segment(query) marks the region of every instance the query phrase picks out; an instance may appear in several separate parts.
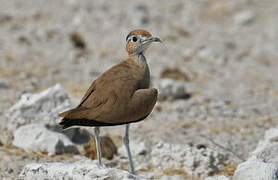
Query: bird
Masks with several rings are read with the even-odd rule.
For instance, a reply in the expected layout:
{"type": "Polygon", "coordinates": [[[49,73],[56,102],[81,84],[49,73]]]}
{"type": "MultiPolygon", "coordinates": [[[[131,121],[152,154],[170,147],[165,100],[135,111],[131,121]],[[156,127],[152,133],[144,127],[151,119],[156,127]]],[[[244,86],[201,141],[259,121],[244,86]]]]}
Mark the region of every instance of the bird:
{"type": "Polygon", "coordinates": [[[141,29],[136,29],[129,33],[126,38],[126,47],[125,47],[128,57],[123,61],[113,66],[94,80],[77,107],[61,113],[58,115],[63,118],[60,123],[63,129],[73,126],[87,126],[94,127],[94,136],[96,147],[99,167],[103,167],[101,159],[101,150],[99,134],[100,134],[100,127],[107,126],[125,125],[125,133],[123,140],[127,153],[129,162],[130,173],[135,174],[134,167],[129,145],[129,132],[130,124],[144,120],[152,111],[156,103],[158,94],[158,90],[154,88],[150,88],[150,70],[145,56],[145,52],[152,43],[157,42],[162,42],[160,38],[152,36],[148,31],[141,29]]]}

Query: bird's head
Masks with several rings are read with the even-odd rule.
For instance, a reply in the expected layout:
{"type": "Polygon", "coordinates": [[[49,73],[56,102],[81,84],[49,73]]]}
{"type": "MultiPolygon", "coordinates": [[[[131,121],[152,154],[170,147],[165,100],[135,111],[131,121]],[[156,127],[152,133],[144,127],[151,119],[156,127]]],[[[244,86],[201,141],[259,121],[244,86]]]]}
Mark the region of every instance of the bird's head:
{"type": "Polygon", "coordinates": [[[148,32],[144,30],[134,30],[129,33],[126,38],[126,51],[127,51],[129,55],[138,55],[144,53],[144,52],[149,46],[151,44],[154,42],[161,42],[161,41],[158,37],[154,37],[148,32]]]}

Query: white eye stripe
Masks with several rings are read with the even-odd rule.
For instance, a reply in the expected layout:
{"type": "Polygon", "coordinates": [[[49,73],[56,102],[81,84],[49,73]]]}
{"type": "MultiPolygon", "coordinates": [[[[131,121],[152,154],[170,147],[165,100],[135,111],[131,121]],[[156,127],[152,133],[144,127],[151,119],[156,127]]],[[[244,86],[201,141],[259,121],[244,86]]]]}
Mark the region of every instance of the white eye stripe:
{"type": "Polygon", "coordinates": [[[132,40],[132,38],[136,36],[133,35],[129,37],[128,36],[127,42],[133,41],[132,40]]]}
{"type": "Polygon", "coordinates": [[[143,41],[147,39],[147,37],[140,35],[141,42],[142,41],[143,41]]]}

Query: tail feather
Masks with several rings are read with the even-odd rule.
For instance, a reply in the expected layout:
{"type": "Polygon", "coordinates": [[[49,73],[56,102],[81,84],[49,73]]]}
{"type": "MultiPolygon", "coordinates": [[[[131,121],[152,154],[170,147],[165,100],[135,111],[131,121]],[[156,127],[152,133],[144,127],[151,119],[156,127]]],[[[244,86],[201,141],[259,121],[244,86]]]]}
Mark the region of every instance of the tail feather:
{"type": "Polygon", "coordinates": [[[81,118],[83,119],[75,119],[63,118],[61,122],[58,124],[62,125],[63,130],[64,129],[68,128],[72,126],[89,126],[93,127],[102,126],[113,126],[118,125],[125,124],[127,123],[108,123],[97,121],[96,120],[81,118]]]}

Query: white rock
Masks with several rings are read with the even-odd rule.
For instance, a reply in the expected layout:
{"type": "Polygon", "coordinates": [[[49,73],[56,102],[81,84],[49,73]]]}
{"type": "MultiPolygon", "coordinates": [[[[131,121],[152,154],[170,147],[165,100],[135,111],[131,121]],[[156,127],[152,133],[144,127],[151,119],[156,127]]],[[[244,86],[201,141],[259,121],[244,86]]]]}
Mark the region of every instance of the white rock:
{"type": "Polygon", "coordinates": [[[179,82],[168,78],[163,78],[165,79],[160,79],[159,82],[158,86],[159,92],[159,96],[163,98],[170,97],[175,99],[182,98],[186,97],[187,95],[185,88],[185,84],[183,82],[179,82]]]}
{"type": "Polygon", "coordinates": [[[225,176],[214,176],[212,177],[208,177],[203,180],[230,180],[230,178],[225,176]]]}
{"type": "Polygon", "coordinates": [[[234,16],[234,20],[235,24],[239,25],[243,25],[247,24],[251,22],[255,19],[255,13],[253,11],[249,10],[245,10],[240,12],[234,16]]]}
{"type": "Polygon", "coordinates": [[[239,165],[236,170],[234,175],[233,180],[277,180],[278,178],[278,168],[277,166],[273,164],[256,161],[253,161],[249,160],[239,165]]]}
{"type": "Polygon", "coordinates": [[[278,164],[278,128],[271,128],[265,132],[264,140],[260,141],[258,144],[256,149],[251,153],[251,158],[250,156],[249,160],[256,160],[262,162],[269,163],[273,163],[278,164]]]}
{"type": "Polygon", "coordinates": [[[70,108],[71,104],[70,100],[65,90],[60,86],[62,85],[57,84],[55,86],[37,94],[24,94],[16,104],[10,108],[6,114],[7,123],[7,129],[13,131],[17,128],[23,125],[33,123],[41,123],[48,124],[52,125],[57,123],[58,119],[58,113],[64,110],[70,108]]]}
{"type": "Polygon", "coordinates": [[[223,155],[210,149],[206,148],[197,149],[188,145],[170,144],[159,142],[151,149],[153,149],[151,153],[152,161],[153,166],[159,169],[165,169],[170,168],[179,169],[183,169],[187,172],[192,176],[197,177],[205,177],[212,173],[216,172],[224,166],[227,158],[223,155]]]}
{"type": "Polygon", "coordinates": [[[145,178],[139,176],[135,176],[130,174],[126,171],[121,170],[112,168],[99,168],[96,161],[88,160],[82,160],[72,163],[62,163],[58,162],[52,163],[45,163],[41,164],[35,163],[27,165],[24,167],[19,176],[19,179],[30,180],[50,179],[53,180],[91,180],[95,179],[102,180],[109,180],[107,179],[116,180],[130,180],[128,179],[137,180],[144,180],[145,178]]]}
{"type": "Polygon", "coordinates": [[[49,154],[50,155],[64,153],[78,153],[78,150],[68,138],[68,137],[62,134],[52,131],[48,130],[44,125],[40,124],[29,124],[31,125],[26,125],[19,128],[15,131],[14,132],[14,136],[13,145],[24,149],[28,151],[37,152],[45,152],[49,154]]]}
{"type": "Polygon", "coordinates": [[[272,128],[267,131],[266,131],[265,135],[264,140],[260,141],[258,144],[257,148],[251,154],[250,158],[246,161],[237,166],[233,180],[245,180],[249,179],[256,180],[277,180],[278,178],[278,141],[277,143],[278,135],[278,128],[272,128]]]}
{"type": "Polygon", "coordinates": [[[205,58],[203,59],[211,58],[215,59],[216,55],[214,51],[212,50],[214,49],[208,48],[203,48],[199,50],[198,55],[200,58],[205,58]]]}
{"type": "Polygon", "coordinates": [[[278,128],[272,128],[270,129],[265,132],[265,136],[264,139],[265,141],[274,142],[278,142],[278,128]]]}

